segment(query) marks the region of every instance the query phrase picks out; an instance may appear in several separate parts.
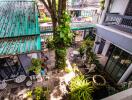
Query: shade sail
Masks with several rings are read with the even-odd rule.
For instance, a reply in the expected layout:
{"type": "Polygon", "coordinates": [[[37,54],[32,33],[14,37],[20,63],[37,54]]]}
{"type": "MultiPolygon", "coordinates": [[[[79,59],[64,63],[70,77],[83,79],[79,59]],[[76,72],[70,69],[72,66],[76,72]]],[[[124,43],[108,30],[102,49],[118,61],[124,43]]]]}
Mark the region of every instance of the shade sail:
{"type": "Polygon", "coordinates": [[[0,38],[11,37],[32,35],[39,34],[38,17],[38,12],[35,2],[30,0],[31,1],[25,0],[19,0],[13,1],[15,0],[9,0],[5,1],[0,0],[0,38]]]}
{"type": "Polygon", "coordinates": [[[41,50],[40,43],[40,36],[29,36],[25,37],[13,38],[0,39],[0,56],[7,55],[12,55],[24,53],[27,53],[36,51],[41,50]]]}

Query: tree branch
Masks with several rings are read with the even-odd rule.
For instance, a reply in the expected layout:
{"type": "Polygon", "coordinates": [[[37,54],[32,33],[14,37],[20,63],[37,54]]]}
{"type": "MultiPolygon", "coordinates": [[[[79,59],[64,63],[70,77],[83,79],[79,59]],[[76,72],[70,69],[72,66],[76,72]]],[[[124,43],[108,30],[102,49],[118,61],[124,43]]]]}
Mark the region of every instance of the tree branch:
{"type": "Polygon", "coordinates": [[[46,0],[40,0],[44,5],[49,12],[50,14],[51,12],[51,7],[44,1],[46,0]]]}
{"type": "Polygon", "coordinates": [[[56,13],[57,12],[56,7],[56,0],[52,0],[52,8],[54,17],[57,18],[56,13]]]}

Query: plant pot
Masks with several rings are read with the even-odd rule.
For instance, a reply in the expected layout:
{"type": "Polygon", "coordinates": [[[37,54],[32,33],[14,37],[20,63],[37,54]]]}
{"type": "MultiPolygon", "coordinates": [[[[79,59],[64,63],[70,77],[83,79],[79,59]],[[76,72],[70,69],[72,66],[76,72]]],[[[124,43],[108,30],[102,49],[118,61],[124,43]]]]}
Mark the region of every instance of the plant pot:
{"type": "Polygon", "coordinates": [[[100,75],[94,75],[92,79],[93,79],[93,86],[97,88],[103,86],[107,85],[106,84],[106,81],[104,77],[100,75]]]}

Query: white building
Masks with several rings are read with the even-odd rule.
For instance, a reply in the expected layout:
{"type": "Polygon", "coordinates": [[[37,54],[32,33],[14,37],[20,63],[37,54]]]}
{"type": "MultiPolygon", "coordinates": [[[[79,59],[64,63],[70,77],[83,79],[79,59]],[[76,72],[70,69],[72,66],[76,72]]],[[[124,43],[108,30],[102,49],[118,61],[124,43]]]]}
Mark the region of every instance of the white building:
{"type": "Polygon", "coordinates": [[[105,0],[104,9],[102,13],[101,19],[99,24],[97,26],[97,34],[94,47],[94,51],[98,54],[99,54],[105,58],[106,62],[102,62],[104,63],[104,65],[102,69],[104,69],[114,81],[120,83],[126,81],[132,81],[132,0],[105,0]]]}

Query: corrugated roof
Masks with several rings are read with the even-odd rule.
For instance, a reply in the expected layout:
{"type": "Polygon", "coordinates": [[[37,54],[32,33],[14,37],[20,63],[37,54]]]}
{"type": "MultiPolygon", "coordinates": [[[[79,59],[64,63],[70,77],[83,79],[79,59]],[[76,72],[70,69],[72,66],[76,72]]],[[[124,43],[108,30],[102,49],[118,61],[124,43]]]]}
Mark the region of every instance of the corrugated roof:
{"type": "Polygon", "coordinates": [[[27,53],[36,51],[41,50],[40,43],[40,36],[28,36],[26,37],[12,38],[10,38],[0,39],[0,56],[10,55],[14,55],[23,53],[27,53]]]}
{"type": "Polygon", "coordinates": [[[35,52],[41,50],[41,43],[39,26],[38,17],[38,11],[36,6],[35,1],[31,0],[10,0],[6,1],[4,0],[0,0],[0,57],[6,56],[9,55],[13,55],[25,53],[35,52]]]}
{"type": "Polygon", "coordinates": [[[32,35],[39,34],[38,20],[37,9],[34,1],[30,0],[31,1],[27,0],[15,0],[17,1],[11,0],[5,1],[0,0],[0,38],[10,37],[23,36],[28,35],[32,35]]]}

